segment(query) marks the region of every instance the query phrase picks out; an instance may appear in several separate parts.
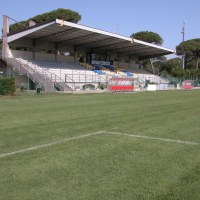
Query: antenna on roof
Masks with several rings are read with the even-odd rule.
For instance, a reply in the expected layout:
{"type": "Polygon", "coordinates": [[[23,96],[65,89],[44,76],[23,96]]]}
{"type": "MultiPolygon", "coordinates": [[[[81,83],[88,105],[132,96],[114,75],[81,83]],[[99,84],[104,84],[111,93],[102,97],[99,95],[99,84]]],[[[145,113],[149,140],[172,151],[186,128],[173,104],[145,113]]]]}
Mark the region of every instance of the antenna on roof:
{"type": "Polygon", "coordinates": [[[185,24],[186,24],[184,20],[183,23],[182,32],[181,32],[183,36],[182,40],[184,43],[185,39],[185,24]]]}
{"type": "MultiPolygon", "coordinates": [[[[186,24],[184,20],[183,23],[182,32],[181,32],[183,36],[182,38],[182,42],[186,41],[185,40],[185,24],[186,24]]],[[[182,58],[182,68],[185,69],[185,55],[183,55],[182,58]]]]}

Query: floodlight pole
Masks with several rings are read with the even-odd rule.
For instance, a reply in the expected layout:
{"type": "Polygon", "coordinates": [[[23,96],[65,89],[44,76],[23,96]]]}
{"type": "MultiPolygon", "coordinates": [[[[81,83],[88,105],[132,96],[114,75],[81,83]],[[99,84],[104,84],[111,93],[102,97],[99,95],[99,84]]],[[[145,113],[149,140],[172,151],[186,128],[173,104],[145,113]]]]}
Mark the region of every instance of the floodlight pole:
{"type": "MultiPolygon", "coordinates": [[[[185,22],[184,20],[183,25],[182,32],[181,32],[183,36],[182,38],[182,42],[186,41],[185,40],[185,22]]],[[[185,68],[185,55],[183,55],[182,58],[182,65],[184,71],[185,68]]]]}

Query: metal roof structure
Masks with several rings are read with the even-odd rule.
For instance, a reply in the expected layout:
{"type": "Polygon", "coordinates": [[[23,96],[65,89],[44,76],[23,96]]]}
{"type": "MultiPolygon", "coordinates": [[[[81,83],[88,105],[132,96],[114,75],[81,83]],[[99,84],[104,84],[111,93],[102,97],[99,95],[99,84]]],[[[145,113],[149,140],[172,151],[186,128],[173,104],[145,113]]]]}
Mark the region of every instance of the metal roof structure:
{"type": "Polygon", "coordinates": [[[8,43],[9,43],[18,39],[23,38],[35,39],[37,41],[45,40],[46,41],[56,42],[58,48],[64,47],[66,45],[72,45],[80,47],[90,48],[92,52],[97,52],[102,51],[110,53],[118,53],[126,55],[136,56],[140,59],[144,59],[156,57],[175,53],[175,51],[170,49],[138,40],[131,38],[108,32],[69,22],[57,19],[56,20],[39,25],[33,26],[26,30],[17,33],[9,34],[8,37],[8,43]]]}

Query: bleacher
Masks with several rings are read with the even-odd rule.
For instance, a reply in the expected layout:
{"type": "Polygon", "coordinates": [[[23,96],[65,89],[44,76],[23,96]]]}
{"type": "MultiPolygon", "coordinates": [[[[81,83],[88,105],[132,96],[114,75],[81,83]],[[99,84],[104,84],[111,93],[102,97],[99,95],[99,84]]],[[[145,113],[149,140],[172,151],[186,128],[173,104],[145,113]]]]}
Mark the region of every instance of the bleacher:
{"type": "Polygon", "coordinates": [[[145,87],[147,82],[159,84],[168,84],[169,82],[169,81],[161,77],[150,73],[142,69],[136,68],[117,67],[101,65],[94,64],[92,65],[84,63],[81,63],[82,66],[89,70],[91,70],[101,76],[104,76],[107,81],[112,78],[132,78],[136,79],[135,84],[139,87],[145,87]]]}
{"type": "Polygon", "coordinates": [[[45,74],[53,83],[57,83],[61,85],[62,81],[62,88],[65,84],[73,90],[82,89],[85,84],[93,84],[96,88],[99,83],[104,83],[108,82],[112,78],[135,78],[139,82],[141,86],[144,86],[146,81],[148,81],[160,84],[164,83],[168,83],[168,80],[162,78],[156,75],[154,75],[142,69],[137,68],[119,67],[108,65],[101,65],[93,64],[95,65],[84,63],[80,63],[80,64],[72,62],[65,62],[50,60],[31,59],[27,60],[21,57],[14,52],[13,51],[13,55],[17,58],[15,59],[25,64],[26,65],[27,63],[40,74],[45,74]]]}
{"type": "Polygon", "coordinates": [[[129,78],[134,77],[132,78],[137,78],[143,87],[144,86],[146,81],[154,82],[155,83],[160,84],[169,83],[169,81],[161,77],[150,73],[138,67],[133,68],[119,67],[115,67],[107,65],[107,66],[95,64],[92,65],[84,63],[81,63],[82,66],[89,70],[91,70],[98,74],[99,75],[105,75],[107,78],[108,79],[115,77],[121,78],[125,78],[125,77],[129,78]]]}
{"type": "Polygon", "coordinates": [[[125,67],[117,67],[117,69],[127,74],[127,76],[132,76],[132,75],[139,80],[140,83],[145,84],[145,83],[147,80],[151,82],[153,82],[159,84],[165,84],[170,82],[168,80],[161,77],[157,75],[152,74],[149,72],[143,69],[141,69],[138,67],[129,68],[125,67]]]}
{"type": "Polygon", "coordinates": [[[125,70],[123,71],[120,70],[112,66],[108,65],[101,65],[95,64],[91,65],[93,64],[79,63],[83,66],[88,69],[93,71],[99,75],[106,77],[108,79],[114,77],[120,77],[118,78],[127,77],[133,77],[133,73],[130,72],[125,70]]]}
{"type": "Polygon", "coordinates": [[[37,69],[37,72],[42,74],[46,74],[54,83],[58,83],[62,82],[67,83],[68,86],[74,90],[78,89],[76,88],[82,89],[83,85],[91,83],[91,84],[95,85],[95,87],[100,83],[104,83],[106,82],[105,77],[99,76],[100,74],[97,73],[91,70],[87,69],[76,63],[64,62],[51,61],[37,60],[27,60],[20,58],[16,58],[16,60],[21,61],[19,62],[24,63],[24,65],[28,63],[33,69],[37,69]]]}

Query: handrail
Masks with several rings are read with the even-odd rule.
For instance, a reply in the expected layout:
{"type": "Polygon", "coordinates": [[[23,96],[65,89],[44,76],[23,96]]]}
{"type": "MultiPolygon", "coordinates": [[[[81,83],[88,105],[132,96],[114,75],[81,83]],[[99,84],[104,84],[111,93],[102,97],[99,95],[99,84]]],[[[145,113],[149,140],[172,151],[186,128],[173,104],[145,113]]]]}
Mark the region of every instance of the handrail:
{"type": "Polygon", "coordinates": [[[157,75],[152,75],[154,74],[151,75],[147,76],[149,75],[138,76],[138,78],[144,81],[145,80],[152,80],[150,81],[155,82],[159,84],[166,83],[170,81],[166,79],[164,79],[164,78],[160,76],[160,77],[157,75]]]}
{"type": "MultiPolygon", "coordinates": [[[[73,71],[73,69],[71,74],[65,74],[65,78],[66,77],[72,81],[70,82],[76,83],[73,78],[74,77],[75,77],[79,76],[80,78],[80,76],[85,78],[85,76],[87,81],[87,77],[92,77],[92,81],[94,76],[96,81],[96,79],[100,80],[100,82],[107,82],[107,80],[100,75],[98,74],[93,74],[95,75],[91,74],[87,74],[86,72],[88,71],[84,71],[85,73],[86,74],[74,73],[73,71]],[[72,77],[72,78],[68,76],[71,75],[72,77]]],[[[99,82],[98,80],[97,82],[99,82]]]]}
{"type": "MultiPolygon", "coordinates": [[[[66,77],[72,81],[73,88],[75,91],[75,81],[66,74],[65,75],[65,80],[66,78],[66,77]]],[[[66,83],[66,80],[65,81],[66,83]]]]}
{"type": "MultiPolygon", "coordinates": [[[[65,82],[58,76],[57,75],[50,72],[46,69],[43,67],[39,67],[35,64],[30,61],[29,59],[24,56],[20,55],[16,52],[12,52],[15,54],[14,57],[11,53],[9,56],[9,53],[7,52],[5,52],[7,56],[7,57],[11,56],[10,58],[14,59],[14,62],[20,65],[19,69],[21,67],[25,68],[24,67],[25,64],[28,68],[28,70],[32,71],[34,73],[32,74],[37,73],[37,75],[41,76],[41,81],[44,77],[46,81],[48,80],[52,85],[53,89],[55,84],[56,83],[57,83],[59,87],[60,91],[61,89],[65,90],[64,89],[59,83],[59,82],[65,84],[65,82]],[[19,56],[19,60],[16,60],[16,55],[18,54],[19,56]],[[22,60],[23,58],[23,62],[22,60]],[[42,73],[42,77],[41,75],[42,73]]],[[[66,84],[67,85],[70,89],[70,86],[66,84]]]]}
{"type": "Polygon", "coordinates": [[[52,77],[52,75],[59,79],[60,80],[62,80],[64,82],[60,77],[55,74],[52,73],[48,71],[49,70],[43,67],[38,67],[36,64],[32,63],[32,61],[24,56],[21,55],[16,52],[12,52],[19,55],[20,57],[21,58],[25,60],[26,62],[27,60],[27,64],[30,63],[32,65],[34,65],[35,69],[40,68],[42,68],[42,71],[51,75],[49,76],[52,77]]]}
{"type": "Polygon", "coordinates": [[[39,84],[41,84],[42,80],[45,78],[46,82],[48,78],[48,80],[49,80],[52,88],[53,88],[53,86],[52,82],[51,82],[48,77],[44,77],[44,74],[41,75],[41,74],[36,71],[36,67],[35,69],[31,67],[30,66],[27,61],[27,63],[22,63],[22,61],[20,60],[16,60],[16,59],[13,55],[6,51],[3,51],[4,55],[5,54],[2,58],[3,60],[9,64],[16,70],[21,74],[25,74],[29,77],[33,77],[32,78],[35,83],[35,81],[39,84]]]}

